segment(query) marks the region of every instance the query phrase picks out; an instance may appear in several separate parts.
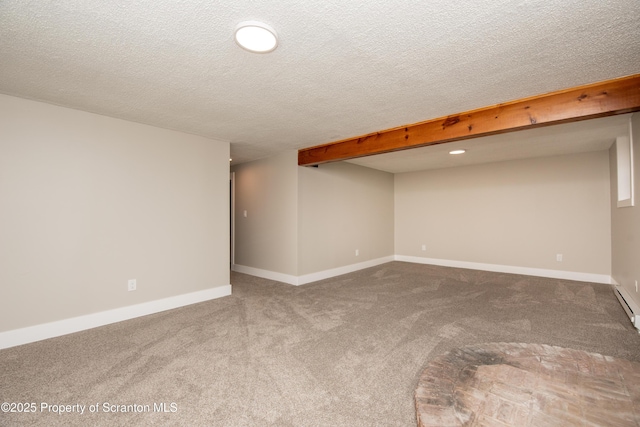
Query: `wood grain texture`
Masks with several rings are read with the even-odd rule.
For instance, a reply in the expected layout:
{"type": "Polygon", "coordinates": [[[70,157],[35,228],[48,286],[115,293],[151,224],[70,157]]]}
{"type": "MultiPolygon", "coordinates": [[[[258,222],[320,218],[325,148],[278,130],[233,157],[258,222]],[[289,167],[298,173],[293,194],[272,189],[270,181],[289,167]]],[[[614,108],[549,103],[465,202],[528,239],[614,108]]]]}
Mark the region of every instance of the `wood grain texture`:
{"type": "Polygon", "coordinates": [[[302,166],[311,166],[325,163],[414,148],[539,127],[628,113],[640,110],[640,73],[632,76],[581,86],[465,112],[397,128],[393,128],[357,137],[299,150],[298,155],[298,164],[302,166]]]}

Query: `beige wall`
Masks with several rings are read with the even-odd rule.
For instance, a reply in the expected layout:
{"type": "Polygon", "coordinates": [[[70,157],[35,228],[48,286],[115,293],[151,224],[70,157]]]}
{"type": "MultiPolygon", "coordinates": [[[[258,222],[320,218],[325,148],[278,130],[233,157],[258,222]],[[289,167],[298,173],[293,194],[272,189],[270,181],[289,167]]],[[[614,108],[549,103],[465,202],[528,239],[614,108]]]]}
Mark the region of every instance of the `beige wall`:
{"type": "Polygon", "coordinates": [[[236,172],[236,264],[296,276],[302,276],[394,255],[600,275],[611,275],[611,221],[608,152],[596,152],[409,173],[393,175],[349,163],[333,163],[314,168],[298,168],[294,152],[238,166],[236,172]],[[558,253],[563,254],[563,262],[555,261],[558,253]],[[241,217],[246,208],[249,217],[241,217]]]}
{"type": "Polygon", "coordinates": [[[272,157],[240,165],[232,169],[235,175],[235,264],[290,275],[297,275],[297,212],[298,180],[297,151],[291,151],[272,157]],[[247,210],[247,218],[242,214],[247,210]]]}
{"type": "Polygon", "coordinates": [[[0,332],[212,288],[229,285],[228,211],[229,144],[200,137],[12,97],[0,95],[0,287],[0,332]],[[138,291],[127,293],[127,279],[137,279],[138,291]]]}
{"type": "Polygon", "coordinates": [[[299,270],[298,274],[302,275],[377,259],[394,255],[393,240],[393,174],[387,173],[348,163],[341,162],[321,165],[317,168],[299,168],[300,181],[299,190],[299,270]],[[359,256],[355,255],[355,249],[359,249],[359,256]]]}
{"type": "MultiPolygon", "coordinates": [[[[243,164],[233,168],[235,175],[235,265],[240,272],[245,267],[289,275],[291,280],[303,275],[321,272],[393,255],[393,175],[348,163],[337,163],[313,168],[297,167],[297,151],[292,151],[274,157],[243,164]],[[357,248],[360,256],[354,255],[357,248]],[[247,217],[242,216],[247,209],[247,217]]],[[[265,272],[251,272],[259,275],[265,272]]]]}
{"type": "Polygon", "coordinates": [[[608,152],[602,151],[563,156],[531,159],[400,174],[395,175],[395,251],[398,255],[522,267],[609,275],[611,270],[610,259],[610,197],[608,152]],[[557,253],[563,254],[563,262],[556,262],[557,253]],[[425,243],[426,251],[420,249],[425,243]]]}
{"type": "Polygon", "coordinates": [[[636,303],[640,305],[640,294],[636,291],[635,280],[640,281],[640,209],[637,196],[640,185],[640,174],[638,170],[640,163],[640,113],[633,113],[632,118],[632,138],[634,157],[634,176],[635,206],[619,208],[617,206],[617,186],[616,149],[615,144],[610,148],[611,174],[611,187],[612,239],[612,276],[616,282],[625,287],[636,303]]]}

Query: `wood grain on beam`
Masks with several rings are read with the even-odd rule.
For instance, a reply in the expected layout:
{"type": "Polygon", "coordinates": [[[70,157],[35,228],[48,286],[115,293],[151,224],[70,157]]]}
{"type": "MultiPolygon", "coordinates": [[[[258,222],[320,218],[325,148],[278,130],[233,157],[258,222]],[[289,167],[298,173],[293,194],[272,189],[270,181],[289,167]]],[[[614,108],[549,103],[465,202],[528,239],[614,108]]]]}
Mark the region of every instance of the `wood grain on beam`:
{"type": "Polygon", "coordinates": [[[307,166],[432,145],[532,128],[640,111],[640,74],[631,76],[568,89],[457,114],[401,127],[381,131],[357,137],[299,150],[298,157],[298,165],[307,166]]]}

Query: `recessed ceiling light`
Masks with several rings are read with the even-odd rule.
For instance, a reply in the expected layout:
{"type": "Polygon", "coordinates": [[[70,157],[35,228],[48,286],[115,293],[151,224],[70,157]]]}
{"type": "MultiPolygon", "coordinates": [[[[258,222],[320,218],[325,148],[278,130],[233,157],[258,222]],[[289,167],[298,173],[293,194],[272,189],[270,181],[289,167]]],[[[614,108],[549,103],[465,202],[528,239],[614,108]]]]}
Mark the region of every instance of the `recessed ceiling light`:
{"type": "Polygon", "coordinates": [[[256,21],[245,21],[237,25],[235,31],[235,40],[238,45],[248,51],[255,53],[267,53],[276,49],[278,43],[277,34],[273,28],[263,23],[256,21]]]}
{"type": "Polygon", "coordinates": [[[455,155],[460,154],[462,154],[466,152],[466,150],[464,149],[457,149],[459,150],[454,150],[449,152],[449,154],[455,155]]]}

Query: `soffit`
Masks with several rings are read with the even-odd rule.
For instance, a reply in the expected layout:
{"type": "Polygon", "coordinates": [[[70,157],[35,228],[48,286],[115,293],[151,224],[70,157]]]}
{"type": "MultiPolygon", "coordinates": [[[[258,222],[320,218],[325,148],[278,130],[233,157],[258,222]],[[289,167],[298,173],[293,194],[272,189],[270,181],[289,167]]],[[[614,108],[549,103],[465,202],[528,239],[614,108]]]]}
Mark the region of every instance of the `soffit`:
{"type": "Polygon", "coordinates": [[[526,130],[515,132],[472,139],[396,152],[353,159],[348,162],[392,173],[399,173],[453,167],[537,157],[542,157],[605,150],[615,142],[616,137],[628,135],[630,114],[620,115],[526,130]],[[466,153],[459,155],[452,155],[448,152],[457,149],[466,149],[466,153]]]}
{"type": "Polygon", "coordinates": [[[124,1],[74,0],[47,2],[35,0],[4,0],[0,5],[0,92],[230,142],[235,164],[291,150],[312,146],[520,98],[640,72],[640,7],[637,0],[494,1],[490,2],[436,0],[427,2],[384,1],[348,2],[324,1],[241,0],[230,2],[186,0],[124,1]],[[260,56],[240,49],[233,41],[233,28],[243,20],[261,20],[275,28],[281,40],[276,51],[260,56]]]}

